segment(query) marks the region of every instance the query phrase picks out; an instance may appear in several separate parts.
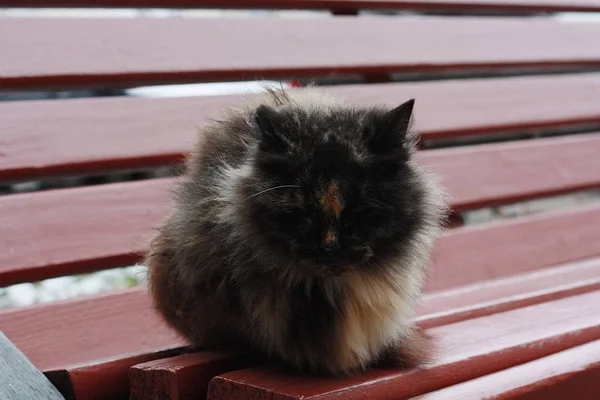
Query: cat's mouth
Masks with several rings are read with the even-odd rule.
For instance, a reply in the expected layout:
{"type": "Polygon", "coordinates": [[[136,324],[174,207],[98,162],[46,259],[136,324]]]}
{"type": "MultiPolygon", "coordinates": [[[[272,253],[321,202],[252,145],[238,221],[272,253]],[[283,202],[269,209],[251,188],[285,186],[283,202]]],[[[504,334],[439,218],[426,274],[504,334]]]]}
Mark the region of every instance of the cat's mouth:
{"type": "Polygon", "coordinates": [[[356,264],[318,264],[313,266],[313,270],[317,276],[323,278],[338,277],[343,275],[358,268],[356,264]]]}
{"type": "Polygon", "coordinates": [[[317,276],[322,278],[337,277],[342,275],[350,269],[337,266],[333,267],[325,265],[320,265],[316,267],[315,266],[314,270],[317,276]]]}
{"type": "Polygon", "coordinates": [[[305,270],[309,271],[319,277],[331,277],[343,275],[344,273],[358,269],[363,265],[367,265],[373,256],[372,248],[368,245],[360,245],[351,247],[339,252],[330,252],[321,254],[317,249],[295,248],[294,257],[305,270]]]}

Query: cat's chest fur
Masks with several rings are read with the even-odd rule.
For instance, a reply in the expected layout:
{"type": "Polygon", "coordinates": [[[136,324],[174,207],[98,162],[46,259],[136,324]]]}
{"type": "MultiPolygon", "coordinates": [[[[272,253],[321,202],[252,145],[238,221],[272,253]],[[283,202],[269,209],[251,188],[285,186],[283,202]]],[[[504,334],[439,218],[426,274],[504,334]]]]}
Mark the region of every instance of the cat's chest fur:
{"type": "Polygon", "coordinates": [[[270,348],[286,349],[290,361],[298,365],[325,365],[332,371],[348,371],[367,366],[384,351],[400,341],[406,333],[415,296],[418,292],[419,277],[352,273],[335,278],[329,285],[315,285],[312,290],[285,291],[285,295],[275,288],[270,294],[262,297],[252,317],[260,328],[262,340],[270,348]]]}
{"type": "Polygon", "coordinates": [[[345,365],[351,368],[368,364],[376,356],[404,336],[414,301],[411,297],[418,293],[416,286],[419,280],[415,277],[382,276],[363,274],[350,274],[342,279],[346,294],[343,303],[343,311],[337,332],[336,360],[339,365],[345,365]]]}

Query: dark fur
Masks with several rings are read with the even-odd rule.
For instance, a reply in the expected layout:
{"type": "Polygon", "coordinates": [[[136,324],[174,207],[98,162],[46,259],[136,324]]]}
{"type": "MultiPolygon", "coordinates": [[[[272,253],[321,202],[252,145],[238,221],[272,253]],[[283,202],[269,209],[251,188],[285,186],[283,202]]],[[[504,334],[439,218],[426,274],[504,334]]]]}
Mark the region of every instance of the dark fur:
{"type": "Polygon", "coordinates": [[[414,137],[409,130],[412,101],[394,109],[357,107],[319,98],[290,98],[285,93],[273,92],[258,105],[239,110],[201,130],[197,145],[188,160],[187,170],[175,189],[173,212],[154,239],[147,259],[151,291],[158,310],[170,324],[197,346],[251,349],[302,370],[341,374],[368,367],[377,362],[393,359],[409,364],[418,364],[425,345],[410,321],[412,308],[419,295],[434,238],[439,234],[446,209],[441,191],[434,178],[413,161],[414,137]]]}

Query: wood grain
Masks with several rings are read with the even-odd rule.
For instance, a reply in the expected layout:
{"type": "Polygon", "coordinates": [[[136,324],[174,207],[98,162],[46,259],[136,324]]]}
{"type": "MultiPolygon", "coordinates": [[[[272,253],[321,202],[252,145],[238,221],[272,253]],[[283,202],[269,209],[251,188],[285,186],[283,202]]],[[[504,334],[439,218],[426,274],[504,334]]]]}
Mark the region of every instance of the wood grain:
{"type": "Polygon", "coordinates": [[[600,48],[593,45],[600,29],[596,24],[578,24],[539,19],[473,18],[450,19],[438,17],[404,17],[400,20],[386,17],[355,18],[351,17],[321,18],[222,18],[215,19],[160,19],[156,18],[118,19],[5,18],[0,21],[0,54],[11,55],[0,59],[0,89],[64,88],[68,87],[153,84],[212,80],[227,80],[349,74],[382,74],[394,71],[415,72],[510,68],[588,67],[600,66],[600,48]]]}
{"type": "MultiPolygon", "coordinates": [[[[189,151],[195,135],[195,128],[210,119],[219,118],[225,108],[239,106],[246,96],[211,96],[193,98],[149,99],[114,98],[76,100],[8,102],[0,103],[0,140],[2,155],[0,159],[0,180],[21,180],[61,174],[81,174],[176,163],[189,151]]],[[[416,126],[422,133],[424,140],[512,132],[520,132],[595,124],[600,126],[600,112],[596,105],[600,103],[600,73],[543,77],[525,77],[367,85],[336,86],[319,90],[361,104],[397,104],[410,98],[416,98],[415,115],[416,126]]]]}
{"type": "Polygon", "coordinates": [[[217,375],[234,370],[246,368],[257,363],[245,354],[233,354],[218,352],[207,351],[198,353],[193,353],[152,361],[130,367],[131,394],[129,400],[161,399],[166,400],[201,400],[205,397],[210,380],[217,375]]]}
{"type": "Polygon", "coordinates": [[[203,8],[233,8],[300,9],[309,9],[341,11],[352,11],[364,9],[403,10],[440,10],[457,11],[520,12],[541,12],[572,11],[583,12],[600,10],[600,2],[593,0],[568,1],[564,0],[417,0],[413,1],[395,0],[242,0],[176,0],[172,1],[158,0],[0,0],[0,6],[15,7],[115,7],[138,8],[142,7],[203,8]]]}
{"type": "Polygon", "coordinates": [[[590,293],[430,329],[428,333],[434,340],[436,348],[435,361],[423,369],[405,370],[376,370],[342,379],[326,379],[293,374],[266,367],[260,367],[227,373],[213,379],[208,390],[208,399],[252,400],[266,398],[275,400],[290,399],[313,399],[317,400],[367,398],[376,400],[391,399],[402,400],[502,370],[596,340],[600,337],[600,291],[590,293]]]}
{"type": "Polygon", "coordinates": [[[441,400],[448,399],[475,400],[484,398],[491,400],[550,400],[573,399],[591,399],[598,390],[598,382],[600,378],[600,340],[589,343],[518,366],[421,396],[415,398],[421,400],[441,400]]]}

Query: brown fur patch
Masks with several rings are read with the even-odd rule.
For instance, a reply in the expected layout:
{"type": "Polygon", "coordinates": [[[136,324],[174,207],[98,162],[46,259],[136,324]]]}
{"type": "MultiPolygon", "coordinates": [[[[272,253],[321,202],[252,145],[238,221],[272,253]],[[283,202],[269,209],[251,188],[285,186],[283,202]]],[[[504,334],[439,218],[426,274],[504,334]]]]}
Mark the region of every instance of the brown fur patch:
{"type": "Polygon", "coordinates": [[[331,230],[329,230],[326,235],[325,238],[325,243],[329,245],[334,244],[337,240],[337,236],[335,232],[331,230]]]}
{"type": "Polygon", "coordinates": [[[325,193],[321,198],[321,204],[325,212],[334,215],[338,220],[344,207],[340,196],[339,189],[337,182],[331,181],[325,193]]]}

